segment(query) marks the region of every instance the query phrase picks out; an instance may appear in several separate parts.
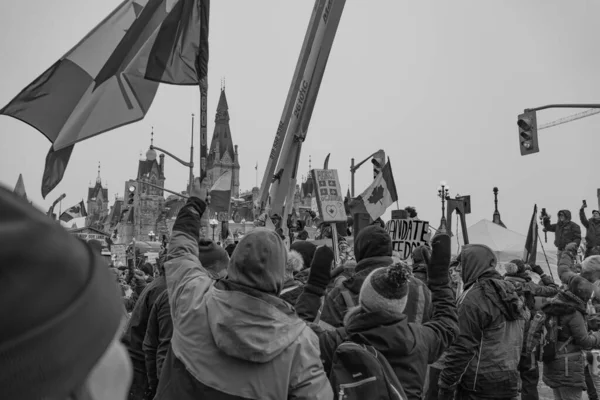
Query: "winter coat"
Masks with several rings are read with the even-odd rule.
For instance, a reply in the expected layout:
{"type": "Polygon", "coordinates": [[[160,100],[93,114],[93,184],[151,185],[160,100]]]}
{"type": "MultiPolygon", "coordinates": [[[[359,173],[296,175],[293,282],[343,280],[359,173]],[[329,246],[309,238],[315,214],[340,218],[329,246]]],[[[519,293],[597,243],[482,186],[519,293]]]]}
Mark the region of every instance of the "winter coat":
{"type": "Polygon", "coordinates": [[[127,347],[134,369],[144,374],[146,373],[146,367],[145,354],[143,348],[143,343],[147,328],[148,321],[152,307],[162,292],[166,290],[166,281],[164,276],[160,276],[151,283],[147,285],[137,300],[127,326],[126,331],[121,340],[123,344],[127,347]]]}
{"type": "Polygon", "coordinates": [[[297,299],[302,291],[304,285],[301,281],[295,280],[291,280],[284,283],[284,288],[280,294],[280,298],[282,299],[292,306],[295,306],[297,299]]]}
{"type": "Polygon", "coordinates": [[[558,292],[556,285],[551,286],[539,285],[533,282],[531,277],[526,274],[512,275],[506,274],[504,279],[512,283],[518,294],[524,298],[526,306],[531,313],[532,318],[534,314],[535,304],[535,297],[540,297],[547,298],[555,296],[558,292]]]}
{"type": "Polygon", "coordinates": [[[582,207],[579,214],[582,225],[587,229],[585,238],[586,240],[586,248],[590,249],[597,246],[600,246],[600,219],[592,218],[588,220],[586,217],[584,209],[582,207]]]}
{"type": "MultiPolygon", "coordinates": [[[[374,257],[363,259],[358,262],[354,270],[353,276],[332,289],[325,298],[323,309],[321,316],[322,321],[334,327],[339,327],[343,326],[343,320],[345,315],[348,310],[348,306],[344,297],[344,292],[349,293],[354,305],[358,305],[358,301],[360,290],[367,276],[375,269],[390,266],[393,262],[392,257],[374,257]]],[[[409,293],[406,307],[404,311],[408,319],[408,322],[422,323],[430,320],[433,311],[431,305],[431,292],[423,282],[411,276],[409,283],[409,293]]]]}
{"type": "Polygon", "coordinates": [[[151,310],[146,333],[143,344],[143,349],[145,354],[146,366],[146,372],[150,388],[156,389],[158,385],[159,379],[166,356],[169,349],[173,332],[173,326],[169,304],[168,291],[165,289],[157,299],[151,310]]]}
{"type": "MultiPolygon", "coordinates": [[[[327,331],[314,324],[310,325],[318,333],[322,359],[326,371],[330,370],[336,348],[345,340],[372,345],[385,356],[396,374],[408,398],[416,400],[421,398],[428,366],[437,360],[458,334],[458,328],[456,308],[452,290],[447,284],[431,287],[435,312],[430,321],[422,324],[409,322],[407,315],[402,315],[395,320],[377,313],[368,313],[358,309],[349,313],[345,327],[327,331]]],[[[306,300],[314,305],[319,300],[309,299],[310,296],[317,296],[305,290],[298,301],[298,306],[306,300]]]]}
{"type": "Polygon", "coordinates": [[[168,291],[174,330],[170,348],[161,375],[155,400],[218,399],[224,400],[259,399],[271,400],[294,399],[328,400],[334,397],[319,357],[318,339],[314,333],[286,302],[275,296],[227,280],[213,281],[198,259],[197,244],[201,216],[206,208],[206,204],[193,196],[180,211],[174,226],[169,249],[169,260],[165,265],[168,291]]]}
{"type": "Polygon", "coordinates": [[[543,222],[545,230],[551,232],[555,232],[555,239],[554,243],[559,251],[563,251],[567,244],[574,242],[579,246],[581,242],[581,230],[579,225],[571,221],[571,213],[567,210],[562,210],[558,212],[564,214],[566,220],[563,222],[559,221],[555,224],[550,224],[549,218],[545,218],[543,222]]]}
{"type": "Polygon", "coordinates": [[[465,289],[458,301],[459,336],[449,348],[444,361],[444,369],[439,376],[439,387],[444,390],[453,391],[459,386],[461,391],[467,392],[479,398],[510,398],[518,396],[520,380],[518,366],[520,360],[525,320],[523,304],[511,283],[503,280],[490,262],[496,258],[490,250],[479,245],[465,245],[461,253],[462,275],[465,289]]]}
{"type": "Polygon", "coordinates": [[[596,333],[588,333],[586,321],[586,306],[582,301],[567,291],[560,294],[542,307],[547,316],[552,315],[557,316],[560,328],[558,332],[558,348],[562,347],[571,338],[571,342],[561,351],[563,355],[548,363],[544,363],[543,372],[543,382],[551,388],[572,387],[586,389],[584,370],[585,366],[585,356],[582,351],[600,345],[600,335],[596,333]]]}
{"type": "Polygon", "coordinates": [[[418,263],[413,265],[412,270],[414,277],[418,279],[424,283],[427,284],[427,265],[423,263],[418,263]]]}

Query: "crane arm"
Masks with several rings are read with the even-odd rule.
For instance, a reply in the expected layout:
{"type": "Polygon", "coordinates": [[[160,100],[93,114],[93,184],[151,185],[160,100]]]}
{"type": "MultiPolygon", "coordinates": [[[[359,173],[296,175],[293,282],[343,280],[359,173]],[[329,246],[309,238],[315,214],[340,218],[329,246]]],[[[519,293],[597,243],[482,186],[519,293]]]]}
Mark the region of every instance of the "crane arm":
{"type": "Polygon", "coordinates": [[[593,115],[600,114],[600,109],[588,109],[588,110],[575,114],[552,121],[538,126],[538,131],[544,129],[563,124],[588,117],[593,115]]]}

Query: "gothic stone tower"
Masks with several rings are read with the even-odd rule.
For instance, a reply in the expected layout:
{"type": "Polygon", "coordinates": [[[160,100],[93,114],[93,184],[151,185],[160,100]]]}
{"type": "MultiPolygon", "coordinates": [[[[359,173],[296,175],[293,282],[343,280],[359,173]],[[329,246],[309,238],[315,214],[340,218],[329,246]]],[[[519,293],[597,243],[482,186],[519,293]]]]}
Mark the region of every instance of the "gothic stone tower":
{"type": "Polygon", "coordinates": [[[86,226],[95,228],[103,231],[103,223],[108,214],[109,210],[108,203],[109,205],[108,193],[108,189],[102,186],[100,174],[100,163],[98,166],[98,175],[96,181],[95,186],[88,188],[87,209],[88,216],[86,218],[86,226]]]}
{"type": "Polygon", "coordinates": [[[146,160],[140,160],[138,168],[137,180],[140,181],[134,207],[135,217],[135,221],[134,234],[137,240],[148,240],[148,235],[151,231],[158,235],[160,230],[158,226],[158,221],[164,208],[164,191],[145,184],[146,182],[159,187],[164,187],[165,178],[164,173],[164,155],[160,154],[160,163],[157,159],[157,155],[155,150],[149,149],[146,154],[146,160]]]}
{"type": "Polygon", "coordinates": [[[224,88],[222,88],[215,118],[215,126],[209,154],[207,158],[207,176],[211,187],[225,171],[231,170],[232,174],[232,197],[239,197],[240,184],[239,179],[239,171],[240,167],[238,157],[238,146],[233,144],[229,123],[229,119],[228,105],[224,88]]]}

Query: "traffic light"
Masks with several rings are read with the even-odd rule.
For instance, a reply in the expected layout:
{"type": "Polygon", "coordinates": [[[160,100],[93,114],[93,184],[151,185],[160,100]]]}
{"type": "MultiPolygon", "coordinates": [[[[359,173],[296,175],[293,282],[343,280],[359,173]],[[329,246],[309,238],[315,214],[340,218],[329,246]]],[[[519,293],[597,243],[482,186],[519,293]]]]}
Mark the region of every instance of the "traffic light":
{"type": "Polygon", "coordinates": [[[128,197],[127,204],[128,206],[132,206],[134,203],[135,193],[137,189],[137,183],[133,183],[133,181],[128,188],[128,197]]]}
{"type": "Polygon", "coordinates": [[[520,149],[521,155],[527,155],[539,152],[537,129],[537,120],[535,111],[531,111],[529,112],[525,112],[518,117],[519,137],[520,149]]]}
{"type": "Polygon", "coordinates": [[[380,174],[382,169],[385,164],[385,154],[384,150],[379,150],[378,152],[374,154],[371,160],[373,167],[374,179],[376,179],[379,174],[380,174]]]}

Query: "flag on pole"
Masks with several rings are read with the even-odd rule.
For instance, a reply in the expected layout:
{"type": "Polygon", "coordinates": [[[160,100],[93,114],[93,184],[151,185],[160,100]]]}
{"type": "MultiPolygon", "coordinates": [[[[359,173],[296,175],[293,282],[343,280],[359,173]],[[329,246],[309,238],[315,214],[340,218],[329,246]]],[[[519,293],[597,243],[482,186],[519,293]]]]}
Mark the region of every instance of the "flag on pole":
{"type": "Polygon", "coordinates": [[[47,137],[53,144],[47,157],[42,187],[42,193],[44,197],[60,182],[75,143],[119,127],[141,120],[150,108],[160,82],[181,85],[197,85],[206,74],[208,58],[208,24],[210,0],[126,0],[65,55],[17,95],[0,113],[20,120],[34,127],[47,137]]]}
{"type": "Polygon", "coordinates": [[[88,215],[87,214],[83,200],[79,203],[71,207],[61,214],[59,219],[64,222],[68,222],[76,218],[86,217],[88,215]]]}
{"type": "Polygon", "coordinates": [[[350,208],[353,214],[360,213],[368,213],[373,220],[375,220],[383,215],[387,208],[397,201],[398,197],[390,161],[388,161],[371,185],[358,197],[350,203],[350,208]]]}
{"type": "Polygon", "coordinates": [[[231,196],[232,174],[230,170],[227,170],[219,177],[210,190],[210,207],[213,212],[229,212],[230,208],[231,196]]]}
{"type": "Polygon", "coordinates": [[[537,213],[537,205],[535,205],[532,217],[530,222],[523,255],[523,262],[532,266],[536,264],[537,248],[538,236],[537,213]]]}

